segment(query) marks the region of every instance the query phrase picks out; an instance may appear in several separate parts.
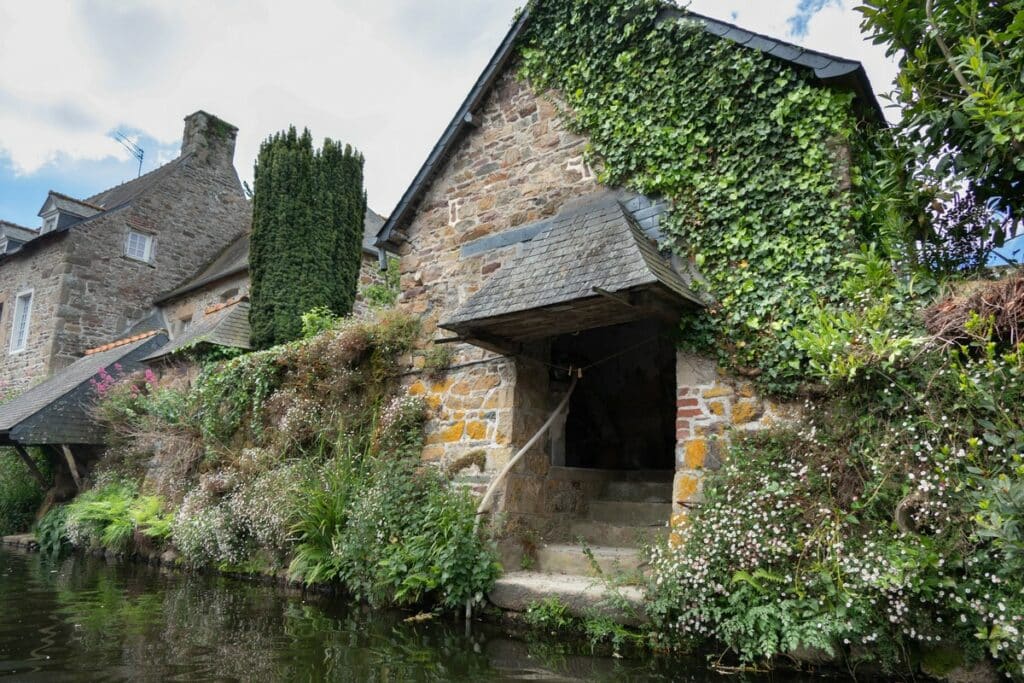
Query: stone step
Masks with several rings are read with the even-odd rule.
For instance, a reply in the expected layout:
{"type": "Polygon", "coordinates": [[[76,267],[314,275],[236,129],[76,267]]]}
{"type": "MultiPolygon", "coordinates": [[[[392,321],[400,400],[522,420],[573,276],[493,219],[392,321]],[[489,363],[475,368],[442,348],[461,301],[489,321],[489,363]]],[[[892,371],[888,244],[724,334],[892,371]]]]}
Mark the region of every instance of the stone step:
{"type": "Polygon", "coordinates": [[[668,529],[666,524],[655,526],[633,526],[621,525],[584,519],[572,520],[569,526],[568,539],[575,541],[581,539],[590,545],[635,548],[654,543],[668,537],[668,529]]]}
{"type": "Polygon", "coordinates": [[[633,502],[670,503],[672,498],[672,482],[643,482],[615,481],[606,484],[599,498],[603,500],[633,502]]]}
{"type": "Polygon", "coordinates": [[[672,509],[671,503],[638,502],[603,500],[594,500],[590,502],[587,516],[591,521],[603,522],[625,526],[664,526],[670,521],[672,509]]]}
{"type": "Polygon", "coordinates": [[[498,579],[488,595],[491,602],[502,609],[523,612],[533,605],[545,599],[556,598],[567,606],[567,611],[573,616],[585,618],[597,613],[624,624],[637,625],[643,623],[643,591],[637,587],[627,586],[616,588],[614,596],[605,583],[598,579],[575,575],[563,575],[538,572],[509,572],[498,579]],[[611,597],[623,597],[629,606],[625,609],[611,606],[611,597]]]}
{"type": "Polygon", "coordinates": [[[600,576],[613,577],[636,574],[639,570],[641,562],[640,553],[634,548],[595,546],[588,547],[601,571],[597,572],[582,546],[574,544],[549,544],[540,547],[537,552],[537,569],[543,573],[586,576],[587,577],[600,576]]]}

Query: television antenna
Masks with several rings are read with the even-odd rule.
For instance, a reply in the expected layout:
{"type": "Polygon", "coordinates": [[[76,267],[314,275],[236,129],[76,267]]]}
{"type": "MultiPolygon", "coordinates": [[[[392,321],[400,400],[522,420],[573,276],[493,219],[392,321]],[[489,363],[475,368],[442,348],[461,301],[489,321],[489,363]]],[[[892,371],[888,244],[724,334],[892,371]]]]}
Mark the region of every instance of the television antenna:
{"type": "Polygon", "coordinates": [[[113,135],[114,139],[120,143],[124,148],[128,150],[133,157],[138,160],[138,176],[141,176],[141,170],[144,157],[144,150],[124,134],[116,130],[113,135]]]}

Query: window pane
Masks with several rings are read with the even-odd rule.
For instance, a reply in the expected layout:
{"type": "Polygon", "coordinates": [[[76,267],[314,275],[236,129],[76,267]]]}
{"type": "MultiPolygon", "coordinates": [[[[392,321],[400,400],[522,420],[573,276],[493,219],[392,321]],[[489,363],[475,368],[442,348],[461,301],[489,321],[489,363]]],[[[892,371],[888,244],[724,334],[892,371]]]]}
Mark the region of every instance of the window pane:
{"type": "Polygon", "coordinates": [[[31,292],[17,297],[12,328],[12,336],[11,351],[18,351],[23,350],[27,342],[30,313],[31,309],[32,297],[31,292]]]}
{"type": "Polygon", "coordinates": [[[142,261],[149,261],[152,237],[131,231],[133,232],[129,232],[126,247],[126,255],[131,258],[142,261]]]}

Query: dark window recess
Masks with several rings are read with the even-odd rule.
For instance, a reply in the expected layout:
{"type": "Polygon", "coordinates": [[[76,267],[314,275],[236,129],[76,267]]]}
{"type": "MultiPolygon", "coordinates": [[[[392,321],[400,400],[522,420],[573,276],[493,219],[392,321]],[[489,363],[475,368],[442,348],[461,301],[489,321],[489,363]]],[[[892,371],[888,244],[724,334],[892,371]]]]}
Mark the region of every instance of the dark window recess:
{"type": "Polygon", "coordinates": [[[233,288],[223,292],[220,296],[220,300],[222,303],[230,300],[236,297],[239,293],[239,288],[233,288]]]}
{"type": "Polygon", "coordinates": [[[676,418],[675,345],[658,323],[643,321],[592,330],[556,339],[552,347],[552,364],[559,366],[586,367],[596,362],[600,364],[585,371],[571,399],[564,434],[565,467],[629,470],[673,470],[675,463],[675,422],[676,418]]]}

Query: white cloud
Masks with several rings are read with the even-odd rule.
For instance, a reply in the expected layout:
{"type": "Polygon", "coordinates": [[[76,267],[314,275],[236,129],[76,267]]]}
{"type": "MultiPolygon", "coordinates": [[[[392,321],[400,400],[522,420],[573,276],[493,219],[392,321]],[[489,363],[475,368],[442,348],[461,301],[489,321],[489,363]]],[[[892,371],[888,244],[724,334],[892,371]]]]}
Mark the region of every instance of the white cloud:
{"type": "MultiPolygon", "coordinates": [[[[250,178],[252,162],[263,137],[290,124],[309,127],[317,138],[328,136],[357,145],[367,156],[367,185],[372,206],[383,213],[392,208],[509,26],[520,0],[296,0],[286,3],[275,0],[139,0],[130,4],[115,0],[0,1],[0,152],[20,174],[31,174],[59,160],[126,158],[126,153],[107,136],[114,129],[136,130],[164,146],[180,138],[183,117],[198,108],[213,112],[241,128],[235,162],[243,178],[250,178]]],[[[893,72],[876,48],[859,39],[856,17],[846,2],[844,7],[829,6],[812,17],[803,45],[864,60],[877,90],[886,90],[893,72]]],[[[694,0],[692,9],[785,39],[799,0],[694,0]]],[[[148,156],[154,160],[167,153],[160,148],[148,156]]]]}

